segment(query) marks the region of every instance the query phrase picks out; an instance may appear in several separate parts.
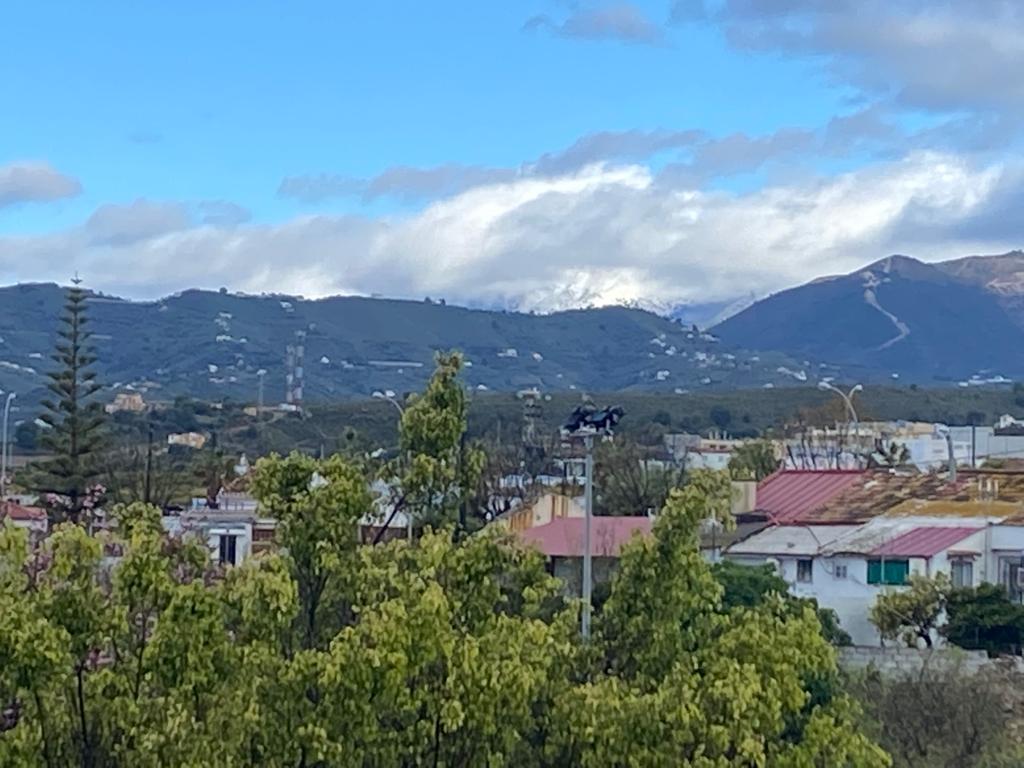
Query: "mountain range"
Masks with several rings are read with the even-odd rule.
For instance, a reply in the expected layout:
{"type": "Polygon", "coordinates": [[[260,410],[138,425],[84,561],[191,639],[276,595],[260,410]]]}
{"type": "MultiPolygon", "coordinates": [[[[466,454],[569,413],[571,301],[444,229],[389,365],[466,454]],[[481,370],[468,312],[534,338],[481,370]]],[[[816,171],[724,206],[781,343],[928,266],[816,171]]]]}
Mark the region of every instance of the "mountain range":
{"type": "MultiPolygon", "coordinates": [[[[154,302],[140,302],[93,294],[89,303],[99,376],[111,398],[119,391],[140,391],[147,399],[168,400],[180,395],[216,400],[257,401],[261,375],[267,405],[285,400],[288,346],[304,346],[304,395],[309,401],[420,389],[431,372],[436,351],[455,347],[467,356],[466,381],[474,390],[512,390],[535,387],[545,390],[684,390],[695,387],[738,387],[777,380],[777,368],[794,365],[788,357],[726,351],[715,337],[652,312],[622,307],[574,310],[544,315],[467,309],[437,302],[348,297],[307,300],[290,296],[255,296],[192,289],[154,302]]],[[[63,298],[63,289],[53,284],[24,284],[0,289],[0,389],[17,392],[20,403],[37,401],[43,394],[63,298]]]]}
{"type": "MultiPolygon", "coordinates": [[[[428,376],[436,350],[456,348],[466,353],[466,383],[476,390],[686,391],[748,387],[811,386],[819,379],[961,384],[1001,383],[1024,374],[1024,252],[928,264],[905,256],[891,256],[847,275],[819,279],[754,302],[706,304],[674,309],[674,318],[627,306],[584,309],[541,315],[462,308],[438,302],[349,297],[306,300],[298,297],[190,290],[157,301],[139,302],[97,294],[90,301],[100,377],[111,399],[117,391],[141,391],[147,399],[168,400],[180,395],[256,402],[262,380],[267,404],[285,399],[288,346],[304,345],[304,396],[311,401],[420,389],[428,376]],[[710,330],[699,330],[690,320],[730,313],[710,330]]],[[[17,392],[21,403],[36,403],[42,395],[64,294],[55,284],[23,284],[0,289],[0,389],[17,392]]]]}
{"type": "Polygon", "coordinates": [[[726,343],[757,349],[769,349],[802,359],[825,360],[844,369],[847,375],[871,376],[886,373],[915,381],[977,382],[1024,375],[1024,273],[1024,253],[1017,251],[998,256],[972,257],[930,264],[905,256],[891,256],[847,275],[821,279],[767,297],[718,324],[713,331],[726,343]]]}

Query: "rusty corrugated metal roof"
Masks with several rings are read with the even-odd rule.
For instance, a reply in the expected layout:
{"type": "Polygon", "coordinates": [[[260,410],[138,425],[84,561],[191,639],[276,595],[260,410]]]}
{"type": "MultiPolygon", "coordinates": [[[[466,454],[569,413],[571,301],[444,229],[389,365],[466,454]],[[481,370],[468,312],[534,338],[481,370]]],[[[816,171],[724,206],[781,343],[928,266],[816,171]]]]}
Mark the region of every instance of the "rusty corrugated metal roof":
{"type": "Polygon", "coordinates": [[[921,526],[904,533],[873,549],[870,554],[880,556],[905,557],[920,557],[929,558],[947,549],[951,546],[982,529],[975,526],[921,526]]]}
{"type": "Polygon", "coordinates": [[[981,470],[961,470],[956,483],[950,483],[945,473],[922,474],[877,470],[864,473],[840,492],[818,507],[803,514],[799,521],[818,523],[845,523],[869,520],[880,515],[920,515],[980,517],[1003,517],[1005,522],[1024,522],[1024,474],[981,470]]]}
{"type": "Polygon", "coordinates": [[[775,522],[783,524],[798,521],[821,507],[855,483],[868,473],[861,471],[831,470],[827,471],[807,470],[784,470],[765,478],[757,487],[756,509],[769,513],[775,522]]]}

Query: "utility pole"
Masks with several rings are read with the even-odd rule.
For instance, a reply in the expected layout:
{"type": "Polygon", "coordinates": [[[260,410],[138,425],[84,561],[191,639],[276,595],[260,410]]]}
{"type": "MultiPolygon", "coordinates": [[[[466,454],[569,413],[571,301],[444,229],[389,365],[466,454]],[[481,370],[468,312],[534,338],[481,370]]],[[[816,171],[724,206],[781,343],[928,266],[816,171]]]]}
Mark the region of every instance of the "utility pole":
{"type": "Polygon", "coordinates": [[[585,467],[585,513],[582,576],[583,583],[582,588],[583,605],[582,610],[581,630],[584,641],[588,641],[590,637],[592,601],[592,568],[591,533],[593,510],[593,434],[584,436],[584,443],[586,452],[585,467]]]}
{"type": "Polygon", "coordinates": [[[594,437],[599,434],[608,438],[612,437],[614,428],[624,414],[623,408],[617,406],[598,410],[591,405],[581,405],[576,408],[568,421],[562,429],[562,438],[582,440],[585,452],[584,505],[584,535],[582,559],[582,586],[581,634],[585,643],[590,640],[591,630],[592,598],[593,582],[591,540],[593,509],[594,437]]]}
{"type": "Polygon", "coordinates": [[[152,471],[153,452],[154,430],[151,420],[148,426],[147,449],[146,457],[144,487],[144,501],[147,505],[151,503],[152,471]]]}
{"type": "Polygon", "coordinates": [[[976,424],[972,423],[971,428],[971,465],[972,469],[976,467],[976,424]]]}
{"type": "Polygon", "coordinates": [[[2,436],[3,440],[0,453],[0,501],[6,501],[6,496],[8,477],[7,477],[10,452],[8,435],[9,417],[12,402],[16,397],[16,393],[10,392],[7,396],[4,407],[3,412],[2,436]]]}

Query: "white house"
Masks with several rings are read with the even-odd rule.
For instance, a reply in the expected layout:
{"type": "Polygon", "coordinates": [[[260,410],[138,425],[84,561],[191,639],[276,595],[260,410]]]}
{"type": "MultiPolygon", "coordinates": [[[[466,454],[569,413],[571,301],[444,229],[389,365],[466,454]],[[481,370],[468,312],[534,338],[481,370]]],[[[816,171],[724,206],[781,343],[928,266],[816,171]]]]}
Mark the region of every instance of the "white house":
{"type": "Polygon", "coordinates": [[[868,618],[870,609],[881,592],[906,585],[910,574],[932,575],[946,573],[956,586],[977,586],[984,578],[982,565],[993,526],[986,520],[968,520],[944,518],[899,518],[878,517],[862,525],[781,525],[768,529],[728,548],[726,558],[743,563],[774,563],[796,596],[816,599],[820,606],[835,610],[842,626],[857,645],[876,645],[880,643],[879,634],[868,618]]]}

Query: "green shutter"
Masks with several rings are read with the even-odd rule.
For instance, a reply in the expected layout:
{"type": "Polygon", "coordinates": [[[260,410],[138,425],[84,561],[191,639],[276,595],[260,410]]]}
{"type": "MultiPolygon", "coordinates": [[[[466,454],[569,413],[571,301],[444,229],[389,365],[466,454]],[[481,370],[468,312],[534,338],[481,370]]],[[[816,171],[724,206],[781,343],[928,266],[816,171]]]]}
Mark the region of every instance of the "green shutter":
{"type": "Polygon", "coordinates": [[[909,560],[894,560],[892,561],[886,561],[883,575],[884,583],[890,585],[901,585],[907,583],[909,574],[909,560]]]}
{"type": "Polygon", "coordinates": [[[869,560],[867,566],[867,580],[868,584],[879,584],[881,581],[881,560],[869,560]]]}
{"type": "Polygon", "coordinates": [[[909,560],[890,560],[872,559],[867,562],[867,584],[902,585],[907,584],[909,573],[909,560]]]}

